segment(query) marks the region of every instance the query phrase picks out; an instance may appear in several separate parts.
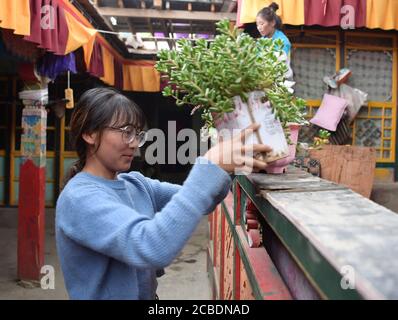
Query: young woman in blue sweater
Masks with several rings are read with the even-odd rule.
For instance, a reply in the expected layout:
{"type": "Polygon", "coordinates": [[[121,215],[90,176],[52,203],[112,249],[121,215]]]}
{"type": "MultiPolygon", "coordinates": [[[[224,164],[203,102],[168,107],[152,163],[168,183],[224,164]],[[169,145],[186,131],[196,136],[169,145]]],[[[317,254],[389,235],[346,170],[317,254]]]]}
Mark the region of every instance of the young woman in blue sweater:
{"type": "MultiPolygon", "coordinates": [[[[71,134],[79,159],[71,171],[67,182],[58,199],[56,209],[56,244],[67,290],[71,299],[155,299],[157,286],[156,271],[169,265],[181,250],[204,215],[210,213],[225,197],[230,189],[231,181],[229,174],[246,165],[258,170],[266,168],[264,163],[244,154],[245,148],[241,141],[260,126],[254,124],[240,135],[214,146],[202,157],[198,157],[189,174],[182,186],[147,178],[137,172],[118,174],[129,169],[135,152],[145,141],[145,134],[141,131],[144,124],[142,112],[133,102],[115,90],[104,88],[95,88],[84,93],[74,111],[71,121],[71,134]],[[237,163],[227,164],[222,161],[238,151],[242,155],[237,163]]],[[[269,152],[270,148],[264,145],[254,145],[254,152],[269,152]]]]}

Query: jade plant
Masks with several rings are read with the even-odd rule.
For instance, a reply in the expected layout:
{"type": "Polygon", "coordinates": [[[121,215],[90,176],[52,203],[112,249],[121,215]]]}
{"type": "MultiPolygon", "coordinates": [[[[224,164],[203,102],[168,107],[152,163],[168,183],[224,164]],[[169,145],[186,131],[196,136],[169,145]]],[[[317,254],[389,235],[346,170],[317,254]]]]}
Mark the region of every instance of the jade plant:
{"type": "Polygon", "coordinates": [[[287,67],[282,54],[283,43],[279,40],[275,41],[263,38],[255,39],[235,27],[231,29],[229,20],[223,20],[217,23],[218,34],[212,42],[201,39],[194,42],[183,38],[177,42],[177,50],[162,50],[158,54],[157,70],[169,81],[168,86],[164,88],[163,95],[175,97],[177,106],[188,105],[194,106],[193,112],[200,109],[207,128],[212,128],[216,119],[227,113],[234,111],[233,97],[239,96],[247,103],[249,91],[263,91],[275,114],[285,128],[288,122],[299,123],[305,123],[305,101],[294,96],[285,79],[287,67]]]}

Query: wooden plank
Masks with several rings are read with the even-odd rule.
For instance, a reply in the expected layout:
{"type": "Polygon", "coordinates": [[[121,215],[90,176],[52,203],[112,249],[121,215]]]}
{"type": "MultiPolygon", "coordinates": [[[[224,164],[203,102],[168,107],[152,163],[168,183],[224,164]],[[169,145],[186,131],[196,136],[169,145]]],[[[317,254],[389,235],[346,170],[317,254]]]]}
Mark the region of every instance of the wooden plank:
{"type": "Polygon", "coordinates": [[[206,270],[208,274],[209,278],[210,285],[212,293],[212,300],[216,300],[216,289],[214,276],[213,271],[213,265],[211,255],[212,257],[211,249],[212,248],[208,247],[207,254],[207,259],[206,270]]]}
{"type": "Polygon", "coordinates": [[[98,10],[99,14],[103,16],[125,17],[134,18],[147,18],[162,19],[183,20],[206,21],[219,21],[224,19],[228,19],[232,21],[236,21],[236,13],[220,12],[210,12],[178,10],[169,10],[147,9],[126,8],[122,8],[100,7],[98,10]]]}
{"type": "Polygon", "coordinates": [[[222,275],[223,287],[223,291],[221,295],[222,299],[227,300],[233,300],[233,292],[234,276],[233,272],[234,258],[235,245],[234,243],[232,231],[229,224],[226,220],[224,225],[225,229],[224,236],[225,238],[223,252],[223,267],[222,265],[223,271],[222,275]]]}
{"type": "MultiPolygon", "coordinates": [[[[291,294],[280,276],[278,271],[266,251],[263,247],[257,248],[250,248],[245,237],[243,228],[241,226],[237,226],[235,230],[237,237],[240,261],[237,265],[240,266],[236,269],[242,268],[242,264],[246,269],[246,274],[240,273],[238,283],[241,284],[249,278],[250,287],[246,285],[246,290],[252,292],[257,299],[272,300],[288,300],[292,299],[291,294]],[[248,263],[244,263],[245,259],[248,263]]],[[[241,296],[242,292],[246,297],[251,295],[249,293],[240,290],[240,299],[245,299],[241,296]]]]}
{"type": "Polygon", "coordinates": [[[371,193],[373,184],[376,164],[376,152],[375,148],[371,148],[351,146],[346,146],[328,145],[319,150],[311,150],[309,156],[314,159],[320,160],[321,164],[321,177],[328,180],[341,184],[366,197],[369,198],[371,193]]]}
{"type": "Polygon", "coordinates": [[[216,227],[215,252],[214,251],[215,256],[214,261],[218,274],[220,274],[220,265],[221,253],[222,235],[222,224],[221,226],[223,211],[221,206],[219,206],[219,210],[217,210],[216,223],[216,227]]]}
{"type": "Polygon", "coordinates": [[[310,242],[338,272],[342,274],[343,266],[351,266],[355,271],[355,289],[366,299],[398,299],[398,293],[396,289],[398,285],[398,259],[394,258],[398,256],[398,216],[393,212],[369,200],[350,190],[336,190],[334,191],[327,191],[292,193],[268,193],[265,197],[271,205],[275,208],[293,224],[302,235],[307,238],[310,242]]]}
{"type": "Polygon", "coordinates": [[[255,297],[249,280],[243,263],[241,263],[239,273],[240,271],[240,300],[255,300],[255,297]]]}
{"type": "Polygon", "coordinates": [[[281,175],[259,174],[252,174],[247,177],[259,190],[272,191],[284,191],[288,190],[297,192],[302,191],[315,190],[328,190],[345,189],[344,187],[336,184],[329,181],[323,180],[308,173],[303,171],[297,171],[281,175]]]}

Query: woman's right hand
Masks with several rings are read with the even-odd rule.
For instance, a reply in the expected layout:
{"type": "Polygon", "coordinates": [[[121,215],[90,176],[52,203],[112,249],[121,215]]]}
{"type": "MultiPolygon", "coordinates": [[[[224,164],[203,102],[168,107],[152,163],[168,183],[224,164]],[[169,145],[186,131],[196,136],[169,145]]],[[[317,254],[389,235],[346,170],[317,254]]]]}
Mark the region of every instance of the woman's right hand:
{"type": "Polygon", "coordinates": [[[254,158],[257,153],[264,153],[272,151],[272,148],[263,144],[255,144],[245,145],[244,143],[245,139],[259,129],[260,125],[258,124],[252,124],[230,139],[218,143],[210,149],[209,148],[208,152],[203,156],[229,173],[241,172],[246,173],[256,172],[263,170],[267,167],[267,163],[254,158]]]}

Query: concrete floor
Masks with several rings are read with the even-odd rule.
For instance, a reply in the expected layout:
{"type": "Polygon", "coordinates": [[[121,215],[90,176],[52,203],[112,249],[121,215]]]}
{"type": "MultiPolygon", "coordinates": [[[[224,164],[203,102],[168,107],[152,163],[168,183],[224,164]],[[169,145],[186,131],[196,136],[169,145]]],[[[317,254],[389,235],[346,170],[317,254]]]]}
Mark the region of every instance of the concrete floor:
{"type": "MultiPolygon", "coordinates": [[[[55,299],[59,300],[68,299],[64,284],[56,251],[54,232],[54,210],[48,209],[46,213],[46,235],[45,264],[54,266],[55,272],[55,290],[44,290],[40,288],[25,288],[19,285],[16,278],[17,272],[17,209],[0,208],[0,252],[0,300],[5,299],[20,299],[27,300],[36,299],[40,300],[55,299]]],[[[166,274],[159,279],[158,296],[163,300],[183,299],[187,300],[194,299],[201,299],[206,300],[211,298],[210,285],[206,269],[207,224],[207,218],[204,218],[198,227],[190,240],[176,259],[173,264],[166,269],[166,274]]]]}

